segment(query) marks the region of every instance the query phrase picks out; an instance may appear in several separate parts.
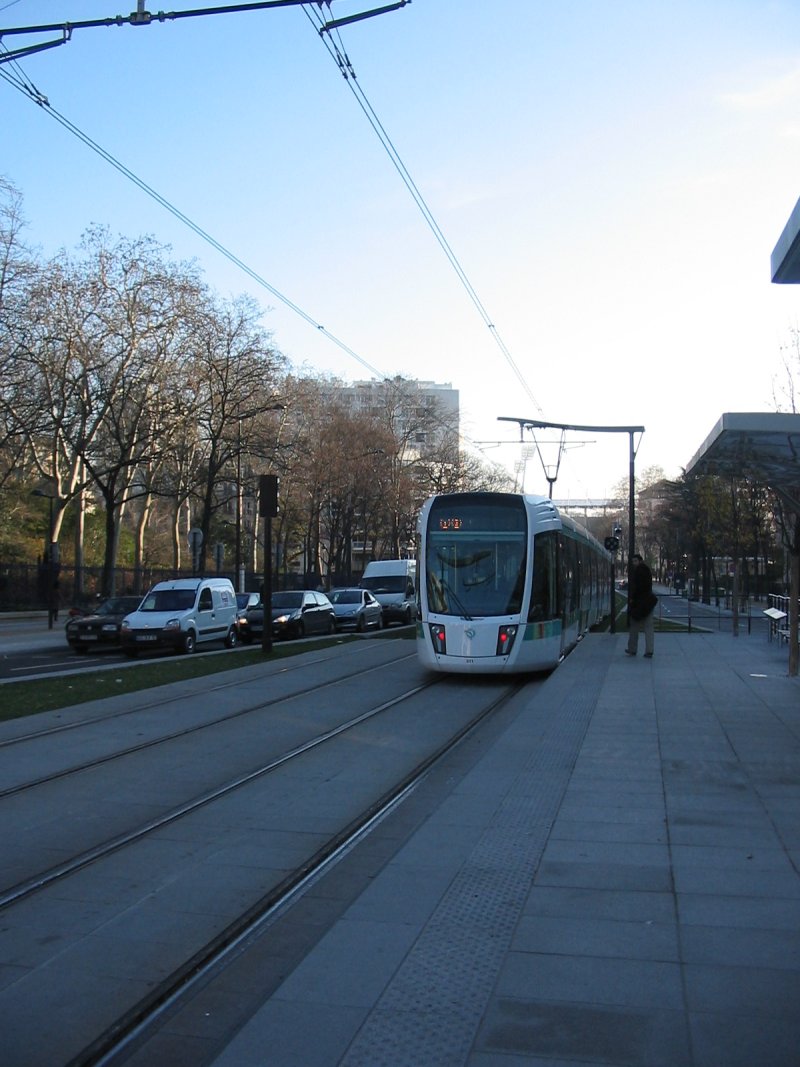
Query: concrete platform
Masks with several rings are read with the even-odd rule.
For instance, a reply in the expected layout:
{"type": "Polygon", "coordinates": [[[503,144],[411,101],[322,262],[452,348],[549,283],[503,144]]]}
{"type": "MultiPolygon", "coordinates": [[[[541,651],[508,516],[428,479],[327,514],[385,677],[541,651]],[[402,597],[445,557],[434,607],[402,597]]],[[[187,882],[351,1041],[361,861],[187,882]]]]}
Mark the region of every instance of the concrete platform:
{"type": "Polygon", "coordinates": [[[625,634],[588,637],[498,736],[228,1045],[214,1067],[570,1067],[591,1064],[679,1067],[799,1067],[800,1051],[800,680],[787,678],[787,648],[760,636],[657,634],[654,659],[624,656],[625,634]]]}

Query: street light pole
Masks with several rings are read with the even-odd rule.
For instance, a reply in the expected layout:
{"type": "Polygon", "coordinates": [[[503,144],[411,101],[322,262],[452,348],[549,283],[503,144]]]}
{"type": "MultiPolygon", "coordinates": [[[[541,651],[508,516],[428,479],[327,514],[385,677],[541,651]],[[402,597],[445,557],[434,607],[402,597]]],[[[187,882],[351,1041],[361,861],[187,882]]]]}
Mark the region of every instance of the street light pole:
{"type": "Polygon", "coordinates": [[[262,636],[262,651],[267,654],[272,652],[272,618],[271,614],[272,596],[272,518],[277,516],[279,512],[278,496],[279,488],[279,479],[273,475],[261,475],[259,487],[259,514],[264,520],[264,566],[262,596],[263,613],[262,636]]]}
{"type": "Polygon", "coordinates": [[[242,489],[241,466],[241,418],[238,423],[237,444],[236,489],[235,526],[235,587],[238,593],[244,591],[241,579],[241,546],[242,524],[242,489]]]}
{"type": "MultiPolygon", "coordinates": [[[[636,551],[635,538],[635,460],[636,450],[634,446],[634,434],[644,434],[645,426],[594,426],[562,424],[537,420],[508,417],[499,417],[497,421],[506,421],[518,423],[520,430],[520,440],[525,429],[542,428],[552,428],[559,429],[563,432],[568,430],[581,432],[602,433],[627,433],[629,437],[629,489],[628,520],[629,524],[628,541],[628,569],[631,558],[636,551]]],[[[550,488],[550,495],[552,499],[552,482],[550,488]]]]}
{"type": "MultiPolygon", "coordinates": [[[[243,416],[240,407],[237,414],[236,478],[235,533],[235,573],[234,584],[237,591],[244,592],[246,584],[245,578],[246,570],[243,559],[242,542],[244,511],[243,501],[244,491],[242,480],[242,418],[252,416],[253,412],[247,413],[243,416]]],[[[279,402],[265,406],[261,411],[286,411],[286,405],[279,402]]],[[[254,552],[257,539],[257,524],[253,526],[253,544],[254,552]]]]}
{"type": "Polygon", "coordinates": [[[31,491],[31,495],[39,497],[46,497],[48,501],[48,527],[45,552],[47,556],[46,576],[47,590],[48,629],[52,629],[57,612],[57,605],[55,601],[56,588],[57,562],[58,545],[53,540],[53,496],[38,488],[31,491]]]}
{"type": "Polygon", "coordinates": [[[563,424],[538,420],[509,417],[498,417],[498,421],[504,421],[515,422],[520,426],[520,439],[524,429],[543,428],[555,428],[564,431],[572,431],[598,433],[615,433],[626,432],[629,436],[629,558],[636,551],[635,546],[635,461],[634,434],[644,434],[645,426],[592,426],[563,424]]]}
{"type": "Polygon", "coordinates": [[[635,431],[633,428],[628,428],[629,432],[629,527],[628,550],[628,567],[630,571],[631,560],[636,551],[635,530],[635,455],[633,435],[635,431]]]}

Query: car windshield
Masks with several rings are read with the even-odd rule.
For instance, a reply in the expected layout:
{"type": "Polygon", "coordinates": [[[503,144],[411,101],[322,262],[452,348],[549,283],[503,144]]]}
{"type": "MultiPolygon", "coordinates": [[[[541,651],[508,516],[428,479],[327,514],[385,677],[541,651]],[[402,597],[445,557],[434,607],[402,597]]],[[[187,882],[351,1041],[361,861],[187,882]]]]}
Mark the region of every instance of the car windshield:
{"type": "Polygon", "coordinates": [[[129,613],[135,611],[139,604],[139,597],[118,597],[111,598],[102,603],[97,610],[96,614],[101,615],[115,615],[129,613]]]}
{"type": "Polygon", "coordinates": [[[334,604],[355,604],[360,603],[362,595],[360,590],[352,589],[345,589],[341,590],[332,590],[329,595],[330,601],[334,604]]]}
{"type": "Polygon", "coordinates": [[[303,600],[303,591],[297,592],[285,592],[273,594],[271,601],[272,608],[298,608],[302,606],[303,600]]]}
{"type": "Polygon", "coordinates": [[[374,593],[405,593],[408,582],[407,575],[385,575],[383,576],[368,577],[362,579],[362,586],[368,589],[374,593]]]}
{"type": "Polygon", "coordinates": [[[251,597],[254,597],[254,594],[245,592],[245,593],[236,593],[237,608],[242,609],[246,608],[249,606],[255,606],[255,601],[251,604],[251,597]]]}
{"type": "Polygon", "coordinates": [[[167,589],[165,590],[155,590],[148,594],[141,606],[140,610],[144,612],[156,612],[179,611],[191,609],[194,604],[195,596],[195,590],[189,589],[167,589]]]}

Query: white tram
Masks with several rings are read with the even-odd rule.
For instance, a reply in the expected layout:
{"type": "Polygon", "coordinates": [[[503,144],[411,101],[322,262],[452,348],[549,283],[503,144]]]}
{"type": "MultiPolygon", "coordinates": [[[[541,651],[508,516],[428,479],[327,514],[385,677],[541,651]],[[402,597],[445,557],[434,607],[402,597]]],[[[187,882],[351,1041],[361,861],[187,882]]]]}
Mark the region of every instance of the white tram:
{"type": "Polygon", "coordinates": [[[422,665],[434,671],[461,673],[491,673],[547,670],[553,668],[593,625],[610,613],[612,604],[612,557],[597,540],[544,497],[516,494],[478,492],[435,495],[425,502],[418,518],[418,591],[417,651],[422,665]]]}

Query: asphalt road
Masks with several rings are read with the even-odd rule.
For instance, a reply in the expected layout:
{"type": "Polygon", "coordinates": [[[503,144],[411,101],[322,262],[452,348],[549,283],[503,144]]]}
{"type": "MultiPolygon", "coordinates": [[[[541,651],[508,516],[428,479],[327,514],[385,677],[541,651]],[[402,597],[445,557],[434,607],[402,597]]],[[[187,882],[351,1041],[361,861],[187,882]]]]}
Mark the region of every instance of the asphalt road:
{"type": "Polygon", "coordinates": [[[119,650],[108,649],[89,655],[78,655],[68,646],[65,635],[66,614],[54,622],[53,628],[49,629],[46,613],[34,615],[16,615],[0,616],[0,680],[17,680],[38,675],[105,665],[116,665],[125,662],[125,658],[119,650]]]}

